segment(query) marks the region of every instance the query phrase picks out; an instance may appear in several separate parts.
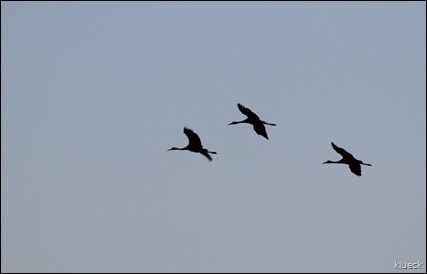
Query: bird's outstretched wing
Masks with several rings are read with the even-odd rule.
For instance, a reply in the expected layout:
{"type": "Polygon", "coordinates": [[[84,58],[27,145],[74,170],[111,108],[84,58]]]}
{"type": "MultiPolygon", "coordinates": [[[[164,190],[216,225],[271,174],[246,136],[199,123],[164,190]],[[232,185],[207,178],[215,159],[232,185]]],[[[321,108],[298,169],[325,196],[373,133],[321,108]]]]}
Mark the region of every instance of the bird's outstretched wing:
{"type": "Polygon", "coordinates": [[[202,147],[202,144],[200,139],[198,135],[192,131],[192,130],[185,127],[184,129],[184,133],[185,133],[189,140],[189,145],[193,147],[202,147]]]}
{"type": "Polygon", "coordinates": [[[252,119],[259,120],[259,117],[248,108],[240,104],[238,104],[238,107],[242,114],[246,115],[248,118],[252,119]]]}
{"type": "Polygon", "coordinates": [[[361,165],[357,163],[351,163],[350,165],[349,163],[349,167],[352,173],[356,174],[357,176],[361,176],[361,165]]]}
{"type": "Polygon", "coordinates": [[[341,148],[337,146],[332,142],[331,141],[332,146],[335,151],[341,155],[342,155],[343,158],[347,158],[350,159],[354,158],[353,155],[348,152],[342,148],[341,148]]]}
{"type": "Polygon", "coordinates": [[[200,152],[200,153],[206,157],[207,157],[209,161],[212,161],[212,157],[211,157],[206,149],[205,149],[200,152]]]}
{"type": "Polygon", "coordinates": [[[262,123],[257,123],[253,124],[254,131],[259,135],[260,135],[266,138],[267,139],[269,139],[267,135],[267,133],[265,127],[262,123]]]}

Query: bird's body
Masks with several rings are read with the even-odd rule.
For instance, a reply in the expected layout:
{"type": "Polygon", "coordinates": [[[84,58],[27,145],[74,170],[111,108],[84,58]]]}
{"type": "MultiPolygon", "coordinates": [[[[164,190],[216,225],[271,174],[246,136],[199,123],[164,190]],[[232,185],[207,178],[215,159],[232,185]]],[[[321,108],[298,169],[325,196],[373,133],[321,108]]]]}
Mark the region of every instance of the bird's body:
{"type": "Polygon", "coordinates": [[[203,148],[201,141],[198,135],[192,131],[192,130],[185,127],[183,132],[185,133],[189,140],[189,144],[186,147],[182,148],[173,147],[167,151],[174,150],[188,150],[192,152],[199,153],[200,153],[206,157],[207,157],[209,161],[212,161],[212,157],[208,153],[215,154],[217,153],[215,152],[206,150],[208,149],[203,148]]]}
{"type": "Polygon", "coordinates": [[[331,161],[329,160],[323,163],[324,164],[334,163],[337,164],[345,164],[349,165],[349,167],[352,173],[356,174],[357,176],[361,176],[361,165],[371,166],[371,164],[367,164],[357,159],[351,154],[342,148],[341,148],[337,146],[332,142],[331,142],[333,149],[343,157],[341,160],[337,161],[331,161]]]}
{"type": "Polygon", "coordinates": [[[245,123],[252,124],[255,132],[259,135],[260,135],[268,139],[268,136],[264,125],[267,125],[276,126],[276,124],[268,123],[264,121],[260,120],[260,118],[253,112],[248,108],[238,103],[238,107],[242,114],[246,115],[248,117],[244,120],[231,122],[231,123],[227,125],[233,125],[241,123],[245,123]]]}

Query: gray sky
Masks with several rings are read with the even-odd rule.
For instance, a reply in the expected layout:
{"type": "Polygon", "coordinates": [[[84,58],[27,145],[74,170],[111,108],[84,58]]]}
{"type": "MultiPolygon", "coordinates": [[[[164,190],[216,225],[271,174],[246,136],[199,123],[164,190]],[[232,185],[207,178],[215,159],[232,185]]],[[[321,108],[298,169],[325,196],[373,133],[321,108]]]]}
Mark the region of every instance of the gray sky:
{"type": "Polygon", "coordinates": [[[355,272],[396,272],[395,261],[423,263],[423,269],[410,272],[426,272],[426,2],[320,3],[307,2],[185,3],[27,3],[1,2],[1,272],[196,272],[255,272],[355,272]],[[278,127],[267,127],[269,141],[257,135],[249,124],[226,126],[230,122],[246,118],[237,110],[237,102],[247,106],[267,122],[276,123],[278,127]],[[205,147],[218,153],[211,163],[201,155],[185,151],[167,151],[171,146],[184,147],[188,141],[182,131],[185,125],[198,133],[205,147]],[[339,160],[340,156],[331,147],[331,140],[373,167],[362,166],[362,177],[353,175],[346,165],[321,165],[325,160],[339,160]]]}

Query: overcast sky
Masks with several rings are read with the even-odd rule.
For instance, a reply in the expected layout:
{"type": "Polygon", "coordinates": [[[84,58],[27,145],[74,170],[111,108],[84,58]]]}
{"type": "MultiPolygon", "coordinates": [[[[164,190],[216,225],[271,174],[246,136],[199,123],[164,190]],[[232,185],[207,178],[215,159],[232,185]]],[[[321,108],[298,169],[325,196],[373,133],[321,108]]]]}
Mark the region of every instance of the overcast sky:
{"type": "Polygon", "coordinates": [[[410,272],[425,272],[426,260],[426,2],[327,2],[243,2],[156,3],[152,2],[57,3],[1,2],[1,272],[395,272],[395,262],[410,263],[422,262],[423,269],[410,272]],[[267,126],[269,140],[257,135],[248,124],[226,126],[230,122],[244,119],[236,104],[243,104],[276,127],[267,126]],[[189,142],[183,132],[184,125],[198,133],[205,147],[218,153],[211,163],[202,155],[186,151],[167,151],[171,146],[184,147],[189,142]],[[331,147],[331,141],[373,167],[362,166],[362,177],[355,176],[346,165],[321,165],[325,161],[342,159],[331,147]]]}

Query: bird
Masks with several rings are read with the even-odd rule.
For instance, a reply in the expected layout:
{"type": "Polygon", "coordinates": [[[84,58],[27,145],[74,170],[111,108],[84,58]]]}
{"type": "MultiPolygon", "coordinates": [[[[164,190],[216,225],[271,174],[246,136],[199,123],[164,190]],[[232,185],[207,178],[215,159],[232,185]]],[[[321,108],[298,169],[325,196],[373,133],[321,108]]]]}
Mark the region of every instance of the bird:
{"type": "Polygon", "coordinates": [[[237,105],[242,114],[246,115],[248,117],[244,120],[240,121],[234,121],[228,124],[229,125],[233,125],[241,123],[245,123],[252,124],[254,129],[257,134],[269,139],[264,125],[276,126],[276,124],[270,123],[260,120],[260,118],[253,112],[248,108],[238,103],[237,105]]]}
{"type": "Polygon", "coordinates": [[[337,146],[332,142],[331,142],[333,149],[343,157],[341,160],[337,161],[333,161],[329,160],[323,163],[324,164],[328,164],[332,163],[339,164],[345,164],[349,165],[351,172],[358,176],[361,176],[361,165],[372,166],[371,164],[364,163],[361,161],[357,159],[351,154],[344,149],[337,146]]]}
{"type": "Polygon", "coordinates": [[[208,153],[214,154],[218,154],[216,152],[210,151],[209,151],[205,148],[203,148],[201,141],[198,135],[192,130],[186,127],[185,126],[183,131],[184,133],[188,138],[189,139],[189,143],[186,147],[182,148],[173,147],[168,150],[168,151],[173,150],[188,150],[192,152],[199,153],[200,153],[206,157],[207,157],[209,161],[212,161],[212,157],[208,153]]]}

